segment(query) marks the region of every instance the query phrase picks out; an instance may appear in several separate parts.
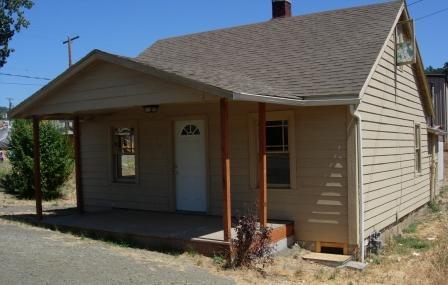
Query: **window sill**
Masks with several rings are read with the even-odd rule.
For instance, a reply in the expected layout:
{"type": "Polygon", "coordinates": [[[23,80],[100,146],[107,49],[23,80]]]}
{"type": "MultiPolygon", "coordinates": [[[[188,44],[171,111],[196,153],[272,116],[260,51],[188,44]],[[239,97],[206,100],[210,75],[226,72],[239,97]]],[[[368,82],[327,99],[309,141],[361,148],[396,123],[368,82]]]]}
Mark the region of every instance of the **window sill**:
{"type": "MultiPolygon", "coordinates": [[[[270,191],[275,192],[284,192],[295,191],[295,189],[293,188],[267,188],[267,191],[272,192],[270,191]]],[[[257,188],[252,188],[253,191],[259,191],[259,190],[258,186],[257,188]]]]}
{"type": "Polygon", "coordinates": [[[112,181],[111,184],[116,185],[136,185],[139,183],[135,180],[130,181],[122,180],[114,180],[116,181],[112,181]]]}

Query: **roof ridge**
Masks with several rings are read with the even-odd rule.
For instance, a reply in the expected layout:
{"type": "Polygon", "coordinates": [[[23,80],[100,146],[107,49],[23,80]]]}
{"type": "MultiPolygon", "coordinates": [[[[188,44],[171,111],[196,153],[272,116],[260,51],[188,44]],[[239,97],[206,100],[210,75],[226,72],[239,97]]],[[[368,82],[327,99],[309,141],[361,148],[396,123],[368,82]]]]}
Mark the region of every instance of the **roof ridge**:
{"type": "MultiPolygon", "coordinates": [[[[158,42],[167,41],[177,39],[209,33],[235,29],[244,27],[248,27],[262,25],[272,22],[289,21],[293,19],[309,17],[319,15],[330,14],[338,12],[354,10],[359,9],[365,9],[371,7],[378,7],[382,6],[391,5],[395,3],[403,3],[404,0],[394,0],[390,1],[386,1],[378,3],[341,8],[330,10],[321,11],[305,14],[288,17],[279,18],[273,19],[269,19],[265,21],[258,22],[240,25],[228,27],[214,29],[200,32],[196,32],[182,35],[175,36],[159,39],[154,42],[155,45],[158,42]]],[[[137,57],[138,57],[147,49],[151,47],[151,46],[143,50],[137,57]]]]}

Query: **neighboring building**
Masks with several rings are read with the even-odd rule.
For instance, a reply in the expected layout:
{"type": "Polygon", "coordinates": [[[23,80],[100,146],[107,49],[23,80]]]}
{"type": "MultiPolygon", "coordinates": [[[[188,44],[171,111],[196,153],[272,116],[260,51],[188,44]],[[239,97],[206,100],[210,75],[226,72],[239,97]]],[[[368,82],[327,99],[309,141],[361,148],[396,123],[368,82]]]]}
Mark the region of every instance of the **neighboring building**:
{"type": "Polygon", "coordinates": [[[433,125],[438,127],[441,131],[441,133],[438,137],[437,149],[438,157],[437,161],[438,177],[438,181],[441,186],[446,179],[445,178],[448,173],[445,169],[448,165],[446,165],[445,160],[448,159],[448,153],[446,154],[444,153],[448,151],[448,145],[446,142],[446,135],[448,131],[448,121],[447,117],[448,113],[448,103],[447,99],[448,93],[448,79],[447,75],[443,74],[427,74],[427,79],[432,93],[435,116],[433,121],[433,125]]]}
{"type": "Polygon", "coordinates": [[[11,123],[10,121],[6,120],[1,121],[0,119],[0,150],[7,150],[9,146],[10,137],[11,123]]]}
{"type": "MultiPolygon", "coordinates": [[[[294,239],[314,244],[317,251],[321,246],[350,248],[354,252],[374,230],[381,231],[427,203],[431,197],[428,121],[434,114],[429,90],[418,50],[415,63],[396,67],[396,24],[408,23],[409,15],[404,3],[398,1],[294,17],[290,17],[290,1],[273,0],[274,19],[261,23],[160,40],[133,59],[94,50],[42,89],[16,107],[10,114],[13,118],[80,119],[80,132],[75,134],[80,140],[81,155],[77,157],[81,167],[82,201],[86,211],[98,211],[115,207],[166,212],[198,212],[209,215],[223,215],[225,243],[228,239],[230,214],[243,213],[248,206],[260,201],[260,220],[271,219],[294,221],[294,239]]],[[[406,34],[413,33],[405,24],[406,34]]]]}

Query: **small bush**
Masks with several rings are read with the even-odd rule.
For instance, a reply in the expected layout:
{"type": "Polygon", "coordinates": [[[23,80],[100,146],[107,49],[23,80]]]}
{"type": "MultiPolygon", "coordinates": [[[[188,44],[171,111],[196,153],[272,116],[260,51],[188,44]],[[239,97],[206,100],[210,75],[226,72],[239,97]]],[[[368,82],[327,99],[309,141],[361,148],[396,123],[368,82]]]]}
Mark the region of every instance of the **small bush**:
{"type": "Polygon", "coordinates": [[[419,251],[426,250],[430,248],[431,244],[429,241],[420,239],[415,237],[409,237],[398,236],[394,237],[394,249],[400,253],[406,253],[411,250],[415,250],[419,251]]]}
{"type": "Polygon", "coordinates": [[[407,233],[416,233],[417,229],[417,224],[415,223],[413,223],[411,224],[406,228],[402,230],[404,231],[402,232],[407,233]]]}
{"type": "Polygon", "coordinates": [[[380,256],[376,254],[372,254],[371,258],[371,262],[374,264],[378,265],[381,264],[381,258],[380,256]]]}
{"type": "Polygon", "coordinates": [[[264,266],[272,262],[273,247],[271,245],[271,235],[272,229],[269,227],[260,227],[258,217],[253,210],[249,210],[247,215],[238,218],[238,222],[236,228],[236,238],[231,240],[230,267],[252,267],[256,265],[260,265],[264,266]]]}
{"type": "Polygon", "coordinates": [[[216,265],[220,266],[224,266],[226,264],[226,260],[224,256],[220,255],[216,255],[216,253],[213,257],[213,263],[216,265]]]}
{"type": "MultiPolygon", "coordinates": [[[[62,134],[56,125],[49,121],[44,121],[40,123],[41,161],[41,187],[44,199],[48,200],[57,198],[62,195],[62,186],[68,179],[73,170],[74,163],[73,158],[73,149],[66,135],[62,134]]],[[[12,126],[10,144],[8,151],[8,156],[11,166],[11,173],[7,174],[2,181],[6,191],[19,197],[28,199],[34,197],[34,159],[32,124],[27,120],[15,120],[12,126]]]]}
{"type": "Polygon", "coordinates": [[[436,213],[440,211],[440,205],[435,201],[430,201],[428,204],[429,209],[434,213],[436,213]]]}

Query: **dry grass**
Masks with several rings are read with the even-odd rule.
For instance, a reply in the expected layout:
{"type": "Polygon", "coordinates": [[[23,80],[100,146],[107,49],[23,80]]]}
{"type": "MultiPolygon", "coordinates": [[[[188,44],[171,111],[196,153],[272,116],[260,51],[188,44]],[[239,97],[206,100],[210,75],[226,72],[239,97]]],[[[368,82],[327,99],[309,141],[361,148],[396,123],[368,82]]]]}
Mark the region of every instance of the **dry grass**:
{"type": "Polygon", "coordinates": [[[267,266],[261,270],[239,269],[235,270],[226,270],[215,260],[218,258],[209,258],[198,255],[194,256],[183,254],[177,258],[183,262],[190,262],[225,277],[232,276],[238,284],[404,284],[408,285],[417,284],[432,284],[437,285],[448,284],[448,192],[446,191],[436,200],[440,210],[436,212],[429,211],[427,215],[421,217],[418,221],[403,232],[401,236],[388,242],[386,247],[380,255],[368,257],[369,266],[362,272],[349,269],[336,269],[304,261],[301,257],[306,251],[298,247],[293,248],[284,256],[277,256],[272,265],[267,266]]]}
{"type": "MultiPolygon", "coordinates": [[[[223,269],[223,257],[218,256],[210,258],[189,252],[182,254],[166,254],[129,248],[103,243],[103,245],[119,253],[133,258],[143,263],[149,263],[155,260],[169,267],[175,267],[181,270],[188,265],[194,265],[226,278],[232,278],[239,284],[404,284],[408,285],[417,284],[432,284],[437,285],[448,284],[448,191],[444,191],[437,199],[438,211],[430,211],[427,215],[420,217],[418,221],[404,230],[400,238],[392,239],[380,255],[368,257],[369,266],[362,272],[349,269],[336,269],[304,261],[301,256],[308,251],[297,246],[290,250],[284,255],[275,257],[273,264],[257,269],[223,269]]],[[[74,205],[74,183],[73,178],[66,186],[66,198],[55,201],[45,202],[43,206],[66,205],[74,205]]],[[[2,206],[29,205],[34,206],[34,201],[18,200],[0,191],[0,213],[2,206]]],[[[98,242],[87,239],[85,242],[98,242]]],[[[80,240],[84,240],[81,236],[80,240]]]]}
{"type": "MultiPolygon", "coordinates": [[[[76,205],[75,178],[73,173],[63,187],[63,197],[59,199],[47,201],[43,201],[43,207],[44,209],[52,207],[73,207],[76,205]]],[[[2,208],[12,208],[17,206],[24,207],[28,206],[34,209],[35,203],[33,199],[28,200],[26,199],[18,199],[13,195],[4,192],[4,189],[0,188],[0,213],[2,208]]],[[[0,165],[0,173],[2,168],[0,165]]]]}

